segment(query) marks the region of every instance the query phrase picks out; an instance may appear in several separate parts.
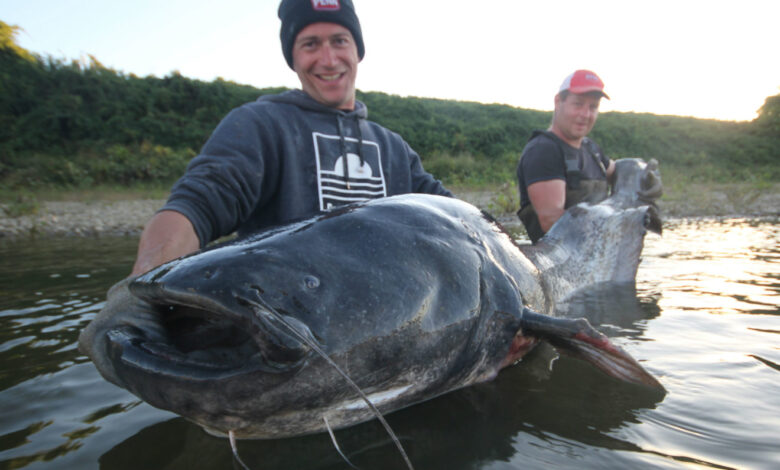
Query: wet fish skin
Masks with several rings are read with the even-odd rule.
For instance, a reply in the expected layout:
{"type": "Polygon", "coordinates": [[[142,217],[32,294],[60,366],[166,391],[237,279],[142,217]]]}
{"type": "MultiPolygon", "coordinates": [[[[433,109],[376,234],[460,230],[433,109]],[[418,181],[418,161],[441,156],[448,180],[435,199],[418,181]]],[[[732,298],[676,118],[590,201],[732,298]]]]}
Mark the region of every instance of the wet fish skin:
{"type": "MultiPolygon", "coordinates": [[[[338,373],[285,326],[318,345],[359,385],[384,414],[471,384],[492,379],[501,368],[518,360],[538,338],[568,340],[564,335],[544,330],[558,325],[552,316],[528,329],[528,308],[552,315],[571,293],[595,283],[632,281],[652,209],[630,194],[647,179],[643,161],[630,164],[632,182],[619,186],[614,198],[595,206],[582,205],[571,209],[536,246],[518,246],[491,217],[465,202],[437,196],[409,194],[353,205],[168,263],[130,282],[135,310],[117,311],[133,301],[111,305],[82,336],[82,345],[105,377],[158,407],[174,411],[219,435],[233,430],[238,437],[276,438],[324,431],[324,415],[335,429],[371,419],[372,413],[346,385],[338,373]],[[140,309],[145,319],[159,319],[148,333],[130,316],[140,309]],[[620,243],[603,243],[622,237],[629,239],[620,243]],[[583,275],[595,269],[600,275],[583,275]]],[[[590,352],[597,360],[611,345],[605,343],[590,352]]]]}

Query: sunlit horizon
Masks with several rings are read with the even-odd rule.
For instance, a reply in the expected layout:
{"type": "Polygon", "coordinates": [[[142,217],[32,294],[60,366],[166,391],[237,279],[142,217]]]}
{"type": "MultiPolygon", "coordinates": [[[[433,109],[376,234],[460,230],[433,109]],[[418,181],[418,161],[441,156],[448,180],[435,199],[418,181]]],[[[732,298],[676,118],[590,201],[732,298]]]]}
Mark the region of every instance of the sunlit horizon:
{"type": "MultiPolygon", "coordinates": [[[[780,93],[780,64],[776,57],[775,18],[780,17],[780,3],[769,0],[747,0],[738,5],[722,0],[680,2],[660,0],[650,5],[601,0],[589,2],[587,11],[581,11],[581,3],[570,0],[540,4],[515,0],[491,0],[465,9],[441,0],[397,0],[391,3],[354,0],[364,35],[366,55],[359,67],[357,89],[397,95],[499,104],[544,111],[552,110],[553,98],[563,78],[576,68],[589,68],[601,76],[612,99],[602,101],[601,112],[632,112],[734,121],[752,121],[767,98],[780,93]]],[[[210,81],[219,78],[256,87],[300,87],[296,75],[285,64],[279,43],[278,0],[225,0],[218,9],[200,0],[139,1],[119,6],[93,0],[38,0],[31,9],[29,0],[4,0],[0,7],[0,20],[20,28],[17,43],[37,55],[70,61],[93,55],[104,66],[129,75],[164,77],[175,71],[189,78],[210,81]]]]}

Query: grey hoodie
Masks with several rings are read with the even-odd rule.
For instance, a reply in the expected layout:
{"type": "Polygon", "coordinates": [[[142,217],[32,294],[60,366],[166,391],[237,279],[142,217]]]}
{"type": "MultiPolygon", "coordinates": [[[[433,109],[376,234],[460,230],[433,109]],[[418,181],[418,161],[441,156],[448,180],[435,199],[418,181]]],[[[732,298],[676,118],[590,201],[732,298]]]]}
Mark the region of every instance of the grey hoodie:
{"type": "Polygon", "coordinates": [[[399,135],[367,120],[367,107],[358,100],[354,111],[346,112],[322,105],[298,89],[275,95],[267,95],[232,110],[217,127],[199,154],[190,162],[184,175],[177,181],[163,210],[172,210],[182,213],[192,222],[202,247],[213,240],[236,231],[242,235],[267,227],[309,216],[351,202],[413,192],[453,196],[439,181],[423,170],[419,156],[399,135]]]}

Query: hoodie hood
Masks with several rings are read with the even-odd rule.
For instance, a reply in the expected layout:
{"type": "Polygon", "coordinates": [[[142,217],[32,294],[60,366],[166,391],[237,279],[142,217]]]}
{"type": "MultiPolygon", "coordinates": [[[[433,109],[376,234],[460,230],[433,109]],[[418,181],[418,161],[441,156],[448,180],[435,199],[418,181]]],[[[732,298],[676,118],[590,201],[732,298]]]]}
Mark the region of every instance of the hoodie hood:
{"type": "Polygon", "coordinates": [[[322,113],[338,115],[348,118],[357,119],[367,119],[368,115],[366,105],[355,99],[355,109],[351,111],[346,111],[324,105],[318,102],[301,90],[297,89],[277,94],[261,96],[257,101],[269,101],[277,103],[281,103],[292,104],[304,109],[322,113]]]}
{"type": "Polygon", "coordinates": [[[351,123],[355,128],[356,133],[359,142],[357,148],[361,166],[365,165],[365,158],[362,151],[363,141],[361,125],[361,120],[367,119],[367,108],[364,103],[355,99],[355,109],[351,111],[346,111],[324,105],[318,102],[301,90],[292,90],[275,95],[267,95],[260,97],[258,101],[269,101],[277,103],[282,103],[291,104],[306,110],[322,113],[334,115],[336,120],[340,141],[343,166],[343,178],[347,189],[351,188],[349,169],[347,154],[347,148],[345,130],[345,123],[351,123]]]}

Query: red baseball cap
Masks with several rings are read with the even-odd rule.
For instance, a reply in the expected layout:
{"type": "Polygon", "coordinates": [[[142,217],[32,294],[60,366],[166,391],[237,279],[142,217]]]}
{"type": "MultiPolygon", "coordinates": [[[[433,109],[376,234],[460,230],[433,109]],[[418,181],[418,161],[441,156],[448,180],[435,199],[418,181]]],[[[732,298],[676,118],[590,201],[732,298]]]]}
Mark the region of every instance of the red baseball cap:
{"type": "Polygon", "coordinates": [[[565,78],[561,86],[559,91],[568,91],[575,94],[582,94],[594,92],[597,92],[609,100],[609,96],[603,91],[604,88],[604,84],[597,74],[588,70],[577,70],[565,78]]]}

